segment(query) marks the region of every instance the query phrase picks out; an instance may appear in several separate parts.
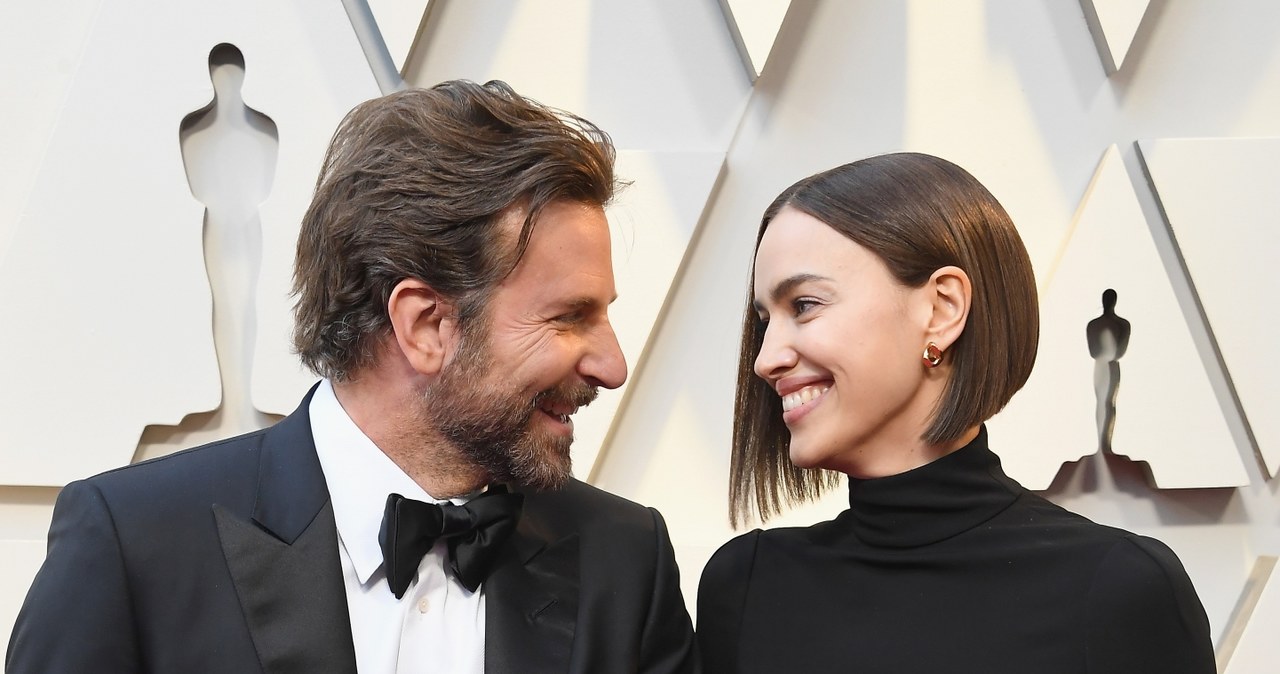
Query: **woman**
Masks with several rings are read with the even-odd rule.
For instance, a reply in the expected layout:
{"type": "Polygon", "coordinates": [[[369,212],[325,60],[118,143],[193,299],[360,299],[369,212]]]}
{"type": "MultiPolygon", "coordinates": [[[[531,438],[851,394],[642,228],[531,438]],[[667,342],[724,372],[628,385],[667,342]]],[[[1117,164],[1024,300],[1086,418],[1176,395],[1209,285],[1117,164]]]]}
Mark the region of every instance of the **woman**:
{"type": "Polygon", "coordinates": [[[730,501],[734,525],[756,515],[765,520],[788,504],[812,498],[848,475],[850,508],[835,519],[811,527],[752,531],[723,545],[704,570],[698,597],[698,639],[708,672],[1077,673],[1213,673],[1215,668],[1205,613],[1178,558],[1160,542],[1088,521],[1029,492],[1003,473],[983,426],[1026,381],[1034,361],[1038,337],[1037,297],[1028,255],[1009,217],[990,193],[962,168],[922,154],[895,154],[862,160],[806,178],[782,193],[767,210],[760,225],[753,278],[753,298],[744,323],[736,403],[730,501]]]}

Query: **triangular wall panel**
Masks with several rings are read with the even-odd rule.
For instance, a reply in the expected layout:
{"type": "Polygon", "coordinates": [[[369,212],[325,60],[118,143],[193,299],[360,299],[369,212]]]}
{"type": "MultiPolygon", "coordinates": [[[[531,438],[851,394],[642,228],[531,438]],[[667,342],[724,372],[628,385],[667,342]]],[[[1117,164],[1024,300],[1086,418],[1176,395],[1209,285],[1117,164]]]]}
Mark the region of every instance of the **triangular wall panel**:
{"type": "Polygon", "coordinates": [[[720,0],[731,33],[753,81],[759,77],[766,64],[777,36],[790,5],[790,0],[720,0]]]}
{"type": "Polygon", "coordinates": [[[595,466],[639,364],[685,254],[724,163],[724,152],[667,152],[624,150],[618,152],[616,176],[632,183],[619,193],[608,210],[618,299],[610,309],[610,317],[628,364],[628,382],[616,391],[602,391],[598,401],[575,414],[574,470],[581,479],[589,476],[595,466]]]}
{"type": "Polygon", "coordinates": [[[1164,139],[1139,142],[1140,153],[1177,241],[1223,359],[1270,475],[1280,473],[1280,358],[1273,357],[1270,343],[1280,331],[1280,314],[1276,309],[1280,291],[1280,277],[1276,273],[1276,254],[1280,249],[1280,138],[1253,139],[1164,139]]]}
{"type": "Polygon", "coordinates": [[[1090,354],[1085,331],[1090,321],[1102,315],[1102,293],[1109,288],[1118,292],[1116,313],[1132,324],[1127,351],[1119,360],[1120,380],[1116,400],[1112,449],[1116,454],[1147,463],[1158,488],[1239,486],[1249,482],[1229,431],[1117,148],[1108,148],[1086,193],[1065,247],[1041,294],[1041,338],[1037,364],[1027,385],[992,422],[992,443],[1011,475],[1033,490],[1047,488],[1063,462],[1075,461],[1098,450],[1097,395],[1094,388],[1095,362],[1090,354]]]}
{"type": "Polygon", "coordinates": [[[0,252],[6,250],[37,177],[35,169],[41,165],[57,120],[77,71],[82,51],[101,0],[61,0],[57,2],[0,2],[0,90],[20,95],[21,105],[5,105],[0,133],[0,207],[0,252]]]}
{"type": "Polygon", "coordinates": [[[1276,572],[1276,557],[1260,557],[1255,563],[1254,573],[1249,578],[1238,614],[1233,617],[1237,625],[1228,626],[1228,652],[1219,651],[1220,669],[1224,674],[1254,674],[1280,670],[1280,641],[1275,636],[1280,633],[1280,573],[1276,572]]]}
{"type": "Polygon", "coordinates": [[[1120,70],[1136,35],[1138,29],[1150,3],[1150,0],[1081,0],[1082,9],[1107,74],[1111,75],[1120,70]]]}
{"type": "Polygon", "coordinates": [[[413,46],[423,21],[431,8],[432,0],[368,0],[372,14],[397,71],[403,73],[406,59],[413,46]]]}

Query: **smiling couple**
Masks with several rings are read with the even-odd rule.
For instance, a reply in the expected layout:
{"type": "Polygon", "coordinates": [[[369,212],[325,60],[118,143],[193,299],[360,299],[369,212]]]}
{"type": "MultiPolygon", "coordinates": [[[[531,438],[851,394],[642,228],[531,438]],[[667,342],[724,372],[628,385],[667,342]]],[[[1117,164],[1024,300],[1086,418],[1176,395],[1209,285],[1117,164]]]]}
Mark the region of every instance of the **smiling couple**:
{"type": "Polygon", "coordinates": [[[933,156],[902,154],[864,160],[800,181],[769,207],[759,231],[751,303],[744,323],[731,485],[734,521],[766,517],[849,476],[851,508],[834,521],[808,528],[752,532],[727,543],[707,567],[699,592],[699,635],[693,636],[665,523],[658,513],[571,478],[572,414],[628,374],[607,311],[615,295],[605,207],[616,188],[609,136],[584,119],[531,102],[502,83],[450,82],[370,100],[348,114],[333,138],[297,243],[294,347],[320,379],[295,412],[274,427],[72,483],[58,496],[46,558],[18,618],[5,665],[9,672],[689,672],[693,671],[1052,672],[1212,672],[1204,613],[1176,557],[1157,542],[1090,523],[1029,494],[1001,472],[982,425],[1024,383],[1034,359],[1037,334],[1035,284],[1021,241],[999,204],[966,172],[933,156]]]}

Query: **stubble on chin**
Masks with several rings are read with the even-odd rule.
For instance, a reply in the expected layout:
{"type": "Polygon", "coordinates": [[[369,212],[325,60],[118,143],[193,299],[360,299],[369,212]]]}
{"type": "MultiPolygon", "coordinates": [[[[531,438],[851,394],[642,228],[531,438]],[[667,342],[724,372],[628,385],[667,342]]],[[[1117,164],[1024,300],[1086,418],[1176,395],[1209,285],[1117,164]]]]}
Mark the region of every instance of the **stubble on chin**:
{"type": "Polygon", "coordinates": [[[503,483],[537,491],[562,489],[572,475],[571,438],[538,431],[538,406],[548,398],[584,407],[596,398],[597,389],[584,384],[564,384],[533,396],[508,383],[494,369],[482,344],[464,348],[423,394],[423,421],[453,451],[460,462],[487,474],[491,483],[503,483]]]}
{"type": "Polygon", "coordinates": [[[505,472],[504,478],[496,481],[507,482],[537,491],[560,489],[567,483],[572,473],[571,443],[573,438],[537,438],[526,429],[521,441],[513,443],[503,461],[505,472]]]}

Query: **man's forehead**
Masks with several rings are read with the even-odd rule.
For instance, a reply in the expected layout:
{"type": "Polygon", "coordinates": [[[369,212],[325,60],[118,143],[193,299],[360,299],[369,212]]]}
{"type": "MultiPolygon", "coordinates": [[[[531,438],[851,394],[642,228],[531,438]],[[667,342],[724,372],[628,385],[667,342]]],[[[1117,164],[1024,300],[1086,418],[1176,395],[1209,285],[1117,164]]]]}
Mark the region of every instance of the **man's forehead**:
{"type": "MultiPolygon", "coordinates": [[[[607,304],[616,296],[609,228],[601,207],[566,200],[552,202],[541,208],[532,225],[524,251],[501,283],[507,285],[522,283],[522,278],[532,281],[557,295],[589,297],[593,303],[607,304]]],[[[507,233],[504,238],[517,238],[528,209],[520,208],[518,213],[504,213],[502,225],[507,233]]]]}

